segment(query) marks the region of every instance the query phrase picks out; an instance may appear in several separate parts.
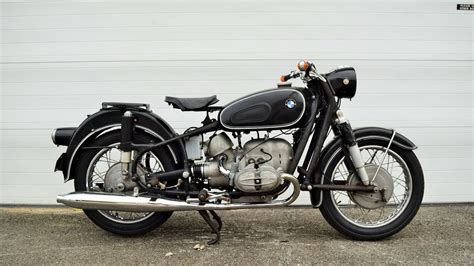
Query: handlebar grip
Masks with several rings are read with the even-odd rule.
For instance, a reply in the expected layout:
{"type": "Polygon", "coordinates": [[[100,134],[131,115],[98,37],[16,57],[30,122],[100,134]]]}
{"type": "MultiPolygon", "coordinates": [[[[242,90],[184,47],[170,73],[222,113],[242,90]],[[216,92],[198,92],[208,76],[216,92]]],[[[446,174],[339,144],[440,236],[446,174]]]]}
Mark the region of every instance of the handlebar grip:
{"type": "Polygon", "coordinates": [[[291,79],[293,76],[292,74],[287,74],[289,75],[283,75],[280,77],[280,81],[283,82],[285,82],[291,79]]]}

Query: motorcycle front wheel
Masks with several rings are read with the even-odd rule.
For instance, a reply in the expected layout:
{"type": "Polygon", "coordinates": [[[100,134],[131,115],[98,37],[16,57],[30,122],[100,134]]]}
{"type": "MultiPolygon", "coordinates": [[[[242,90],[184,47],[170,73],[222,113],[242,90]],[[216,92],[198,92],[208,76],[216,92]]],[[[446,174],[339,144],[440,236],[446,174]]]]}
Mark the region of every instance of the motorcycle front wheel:
{"type": "MultiPolygon", "coordinates": [[[[75,191],[83,191],[108,192],[108,188],[121,181],[121,176],[120,151],[116,148],[120,142],[121,137],[120,132],[110,132],[99,137],[88,145],[92,147],[102,147],[97,149],[88,149],[80,155],[75,172],[75,191]]],[[[125,235],[140,235],[151,231],[163,224],[172,214],[172,212],[129,212],[105,210],[84,210],[84,212],[93,223],[105,230],[116,234],[125,235]]],[[[161,147],[143,156],[138,168],[138,174],[144,175],[147,172],[171,171],[177,169],[173,163],[172,156],[166,148],[161,147]]],[[[151,137],[144,134],[136,134],[134,138],[137,143],[148,143],[157,142],[151,137]]],[[[128,189],[123,193],[129,196],[133,194],[133,189],[128,189]]]]}
{"type": "MultiPolygon", "coordinates": [[[[358,142],[368,175],[382,191],[374,192],[324,191],[322,204],[320,210],[323,216],[331,226],[341,233],[354,239],[361,240],[380,240],[395,234],[404,228],[415,216],[422,201],[424,190],[424,180],[422,168],[413,151],[400,148],[392,144],[386,154],[387,141],[381,140],[367,139],[358,142]]],[[[334,147],[332,151],[329,151],[330,157],[324,165],[324,184],[333,184],[362,185],[357,176],[349,171],[344,162],[345,157],[341,147],[334,147]]]]}

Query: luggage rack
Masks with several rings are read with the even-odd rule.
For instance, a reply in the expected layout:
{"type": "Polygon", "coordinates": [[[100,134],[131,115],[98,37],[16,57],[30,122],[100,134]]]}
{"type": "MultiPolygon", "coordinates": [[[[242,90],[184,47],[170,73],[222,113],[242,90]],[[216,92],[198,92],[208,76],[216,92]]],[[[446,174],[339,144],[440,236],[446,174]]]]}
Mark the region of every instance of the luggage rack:
{"type": "Polygon", "coordinates": [[[141,103],[134,103],[114,102],[103,102],[102,105],[102,109],[114,108],[123,109],[131,109],[129,108],[138,109],[144,109],[148,111],[150,111],[150,106],[149,104],[141,103]]]}

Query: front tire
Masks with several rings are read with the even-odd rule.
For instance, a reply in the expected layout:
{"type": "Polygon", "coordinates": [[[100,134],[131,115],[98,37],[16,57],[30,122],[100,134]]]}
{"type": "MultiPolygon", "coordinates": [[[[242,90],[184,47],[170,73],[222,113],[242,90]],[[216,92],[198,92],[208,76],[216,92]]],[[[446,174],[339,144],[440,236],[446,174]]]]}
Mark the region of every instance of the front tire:
{"type": "MultiPolygon", "coordinates": [[[[385,149],[388,145],[388,141],[371,139],[367,139],[357,142],[367,167],[375,169],[381,164],[379,173],[383,173],[393,184],[393,192],[382,207],[376,193],[372,193],[337,191],[324,191],[322,204],[320,210],[323,216],[331,226],[341,233],[354,239],[361,240],[380,240],[393,235],[403,229],[415,216],[422,201],[424,190],[424,179],[421,166],[415,154],[410,150],[406,150],[394,145],[391,146],[384,160],[382,160],[385,149]]],[[[329,184],[336,182],[353,182],[354,175],[349,172],[344,164],[344,154],[341,147],[334,147],[328,153],[327,160],[324,164],[324,183],[329,184]]]]}
{"type": "MultiPolygon", "coordinates": [[[[120,132],[111,132],[101,136],[92,142],[89,146],[108,147],[101,149],[88,149],[80,155],[75,172],[75,191],[95,191],[104,192],[105,173],[109,171],[113,165],[118,163],[120,151],[114,147],[120,142],[121,137],[120,132]],[[104,163],[104,153],[106,158],[111,160],[104,163]],[[104,177],[100,180],[101,172],[104,177]],[[111,159],[114,156],[115,160],[111,159]]],[[[131,236],[136,235],[140,235],[151,231],[163,224],[172,214],[172,212],[150,212],[146,213],[140,212],[124,212],[97,210],[83,210],[84,212],[92,222],[101,228],[112,233],[131,236]]],[[[158,148],[151,153],[160,163],[161,170],[166,171],[176,170],[177,168],[173,163],[172,156],[168,150],[164,148],[158,148]]],[[[144,134],[135,134],[134,138],[137,143],[144,143],[157,142],[151,137],[144,134]]]]}

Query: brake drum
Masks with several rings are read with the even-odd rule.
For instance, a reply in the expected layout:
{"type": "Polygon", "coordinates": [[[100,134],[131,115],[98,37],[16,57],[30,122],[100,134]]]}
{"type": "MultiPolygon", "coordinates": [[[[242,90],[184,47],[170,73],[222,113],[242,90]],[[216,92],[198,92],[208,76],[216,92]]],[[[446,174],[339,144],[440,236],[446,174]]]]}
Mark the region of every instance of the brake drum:
{"type": "MultiPolygon", "coordinates": [[[[391,174],[385,169],[381,167],[378,172],[372,184],[378,188],[378,192],[367,192],[355,191],[347,192],[352,201],[364,208],[369,209],[374,209],[379,208],[385,206],[390,199],[393,193],[394,187],[393,180],[391,174]]],[[[370,181],[373,178],[378,169],[378,165],[372,164],[364,165],[370,181]]],[[[357,186],[362,185],[360,179],[353,174],[351,174],[348,179],[348,185],[357,186]]]]}
{"type": "MultiPolygon", "coordinates": [[[[105,191],[112,192],[121,192],[128,191],[132,190],[135,186],[137,186],[136,182],[132,181],[130,177],[123,179],[121,164],[119,161],[110,167],[105,175],[104,182],[104,187],[105,191]]],[[[143,183],[145,183],[144,177],[146,172],[140,164],[137,168],[137,173],[143,183]]]]}

